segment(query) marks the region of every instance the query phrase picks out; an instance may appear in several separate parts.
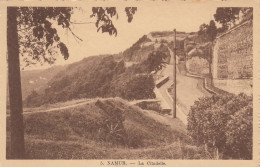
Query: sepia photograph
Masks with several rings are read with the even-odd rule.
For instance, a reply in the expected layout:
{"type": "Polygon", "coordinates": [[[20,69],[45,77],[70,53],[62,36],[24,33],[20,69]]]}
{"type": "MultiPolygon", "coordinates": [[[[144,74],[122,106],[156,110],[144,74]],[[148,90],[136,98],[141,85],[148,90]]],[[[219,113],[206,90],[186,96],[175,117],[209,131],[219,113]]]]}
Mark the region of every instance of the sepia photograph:
{"type": "MultiPolygon", "coordinates": [[[[108,159],[127,160],[253,160],[253,42],[254,6],[222,6],[210,5],[186,7],[180,7],[163,2],[158,5],[146,5],[76,6],[30,6],[6,6],[6,72],[6,125],[6,160],[104,160],[108,159]]],[[[99,165],[128,165],[120,161],[104,162],[99,165]]],[[[150,161],[148,165],[164,165],[164,162],[150,161]]]]}

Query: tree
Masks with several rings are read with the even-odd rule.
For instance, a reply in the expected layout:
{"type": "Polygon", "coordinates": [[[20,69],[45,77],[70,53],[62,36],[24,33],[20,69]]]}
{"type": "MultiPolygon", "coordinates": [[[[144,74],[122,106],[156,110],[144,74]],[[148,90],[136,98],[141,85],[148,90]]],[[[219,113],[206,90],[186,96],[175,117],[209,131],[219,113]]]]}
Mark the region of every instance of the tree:
{"type": "Polygon", "coordinates": [[[212,78],[212,74],[211,69],[213,53],[212,51],[213,49],[213,43],[216,37],[217,33],[217,28],[215,24],[214,20],[211,20],[209,24],[205,24],[205,23],[201,25],[199,30],[198,33],[198,37],[202,39],[203,39],[204,44],[199,46],[200,47],[195,48],[189,52],[189,56],[197,56],[203,58],[207,60],[209,65],[209,77],[212,78]]]}
{"type": "Polygon", "coordinates": [[[252,101],[249,105],[243,108],[236,113],[234,115],[229,121],[227,124],[227,130],[225,134],[227,137],[227,144],[230,149],[234,152],[235,152],[234,156],[238,158],[251,159],[252,157],[252,153],[253,143],[252,139],[253,133],[253,112],[252,101]]]}
{"type": "Polygon", "coordinates": [[[243,15],[242,14],[242,18],[241,22],[244,22],[248,20],[252,20],[253,18],[253,8],[251,7],[244,7],[246,8],[242,8],[241,11],[243,15]]]}
{"type": "Polygon", "coordinates": [[[242,8],[236,7],[219,7],[221,8],[217,8],[216,13],[214,15],[215,21],[219,22],[225,30],[229,29],[230,27],[235,25],[237,20],[239,20],[239,14],[242,8]]]}
{"type": "Polygon", "coordinates": [[[12,7],[8,7],[7,10],[7,39],[8,61],[8,76],[10,104],[11,129],[11,151],[12,157],[16,159],[20,159],[24,157],[24,136],[22,108],[22,104],[21,81],[20,72],[19,49],[18,41],[17,24],[17,16],[18,14],[17,9],[19,8],[12,7]]]}
{"type": "MultiPolygon", "coordinates": [[[[21,87],[20,64],[19,55],[22,56],[27,65],[37,62],[48,63],[52,64],[55,60],[54,55],[57,54],[57,48],[66,60],[69,58],[69,54],[68,49],[65,44],[61,42],[56,29],[52,27],[52,23],[51,20],[56,21],[59,26],[70,31],[76,40],[82,40],[71,30],[70,25],[73,23],[70,21],[73,8],[65,7],[7,7],[7,40],[8,62],[8,80],[9,88],[11,127],[11,155],[13,159],[23,159],[25,150],[24,145],[23,112],[22,96],[21,87]]],[[[112,35],[117,35],[117,31],[111,19],[113,17],[118,15],[115,7],[93,7],[91,16],[96,18],[95,24],[98,31],[112,35]]],[[[136,7],[126,7],[125,10],[128,18],[128,22],[131,22],[137,9],[136,7]]]]}
{"type": "Polygon", "coordinates": [[[218,23],[222,24],[222,28],[218,29],[222,32],[230,28],[238,23],[240,23],[253,18],[253,8],[251,7],[220,7],[218,8],[217,8],[216,12],[214,15],[215,21],[220,22],[218,23]]]}
{"type": "Polygon", "coordinates": [[[212,63],[213,51],[212,53],[213,47],[213,41],[215,40],[217,33],[217,28],[214,21],[212,20],[211,20],[208,27],[205,30],[206,35],[210,42],[210,44],[208,50],[208,60],[207,58],[209,65],[209,77],[212,78],[212,72],[211,67],[212,63]]]}
{"type": "Polygon", "coordinates": [[[148,57],[143,63],[147,68],[148,72],[156,71],[154,72],[156,73],[164,67],[166,63],[166,59],[168,56],[164,53],[160,51],[153,51],[155,52],[151,52],[148,56],[148,57]]]}

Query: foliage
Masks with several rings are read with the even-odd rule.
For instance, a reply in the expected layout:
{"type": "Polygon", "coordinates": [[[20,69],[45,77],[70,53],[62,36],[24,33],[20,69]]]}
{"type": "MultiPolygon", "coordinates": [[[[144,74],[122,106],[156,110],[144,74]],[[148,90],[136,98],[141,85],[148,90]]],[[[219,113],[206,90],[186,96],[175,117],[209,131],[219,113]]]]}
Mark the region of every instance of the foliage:
{"type": "MultiPolygon", "coordinates": [[[[88,159],[95,155],[95,157],[100,159],[109,157],[109,155],[114,155],[109,158],[122,157],[121,155],[109,154],[112,152],[132,152],[134,155],[129,157],[137,156],[138,158],[145,156],[155,156],[154,153],[147,153],[145,150],[142,155],[138,154],[134,154],[136,150],[131,148],[138,148],[142,149],[149,148],[152,150],[160,148],[164,148],[171,142],[177,141],[179,139],[189,147],[190,139],[184,132],[181,122],[175,121],[172,128],[167,127],[164,123],[156,121],[147,115],[138,107],[134,106],[127,102],[119,98],[112,99],[104,99],[96,101],[83,105],[77,106],[73,108],[50,112],[33,113],[24,115],[26,150],[27,153],[26,158],[45,159],[62,159],[70,157],[72,159],[88,159]],[[121,130],[116,132],[106,125],[118,125],[121,130]],[[80,147],[75,150],[74,144],[77,144],[85,148],[83,149],[80,147]],[[117,136],[123,135],[123,137],[117,138],[117,136]],[[116,134],[114,136],[110,134],[116,134]],[[56,153],[54,155],[52,151],[56,153]]],[[[7,137],[7,157],[10,158],[10,138],[7,137]]],[[[7,117],[7,136],[9,135],[10,129],[10,117],[7,117]]],[[[197,148],[193,146],[195,150],[197,148]]],[[[191,155],[187,157],[193,157],[191,155]]]]}
{"type": "Polygon", "coordinates": [[[242,21],[240,22],[244,22],[248,20],[252,20],[253,18],[253,8],[251,7],[244,7],[246,8],[242,8],[241,11],[243,15],[242,16],[242,21]]]}
{"type": "MultiPolygon", "coordinates": [[[[148,52],[150,53],[154,48],[153,46],[151,47],[147,46],[147,47],[145,46],[141,47],[142,44],[147,42],[151,42],[151,40],[146,36],[148,35],[145,35],[143,36],[135,43],[129,48],[124,51],[123,54],[124,60],[129,61],[136,61],[134,60],[136,55],[140,57],[140,55],[144,56],[145,53],[148,52]]],[[[139,62],[141,59],[142,58],[139,58],[139,62]]]]}
{"type": "MultiPolygon", "coordinates": [[[[62,54],[65,60],[69,58],[69,52],[67,46],[61,41],[56,29],[52,27],[53,21],[63,28],[67,29],[74,36],[76,40],[82,41],[82,39],[75,34],[70,27],[71,24],[75,24],[71,20],[72,12],[78,8],[64,7],[19,7],[18,10],[18,30],[20,49],[20,53],[24,61],[26,66],[39,62],[42,64],[45,62],[52,64],[56,61],[56,55],[58,54],[57,49],[62,54]]],[[[97,27],[97,31],[101,31],[103,33],[107,33],[110,35],[117,35],[117,30],[113,24],[111,19],[116,16],[118,18],[116,7],[93,7],[91,17],[95,17],[96,21],[95,26],[97,27]]],[[[131,22],[135,13],[138,9],[135,7],[126,7],[125,9],[128,18],[128,22],[131,22]]]]}
{"type": "MultiPolygon", "coordinates": [[[[93,56],[85,59],[81,61],[70,65],[66,68],[58,73],[47,85],[48,85],[44,93],[40,95],[41,97],[36,99],[38,100],[35,104],[31,103],[30,105],[34,105],[36,106],[41,104],[52,103],[69,100],[81,98],[108,97],[121,97],[130,100],[148,98],[154,98],[155,96],[153,92],[154,85],[154,81],[152,76],[148,74],[146,69],[147,67],[140,64],[132,66],[128,68],[125,67],[124,61],[116,62],[112,56],[93,56]]],[[[32,100],[27,99],[26,101],[32,102],[32,100]]]]}
{"type": "Polygon", "coordinates": [[[220,22],[218,23],[222,24],[222,31],[229,29],[236,24],[237,21],[243,22],[249,19],[252,19],[253,15],[253,8],[249,7],[221,7],[217,8],[216,12],[214,15],[215,21],[220,22]],[[242,19],[240,16],[241,12],[242,14],[242,19]]]}
{"type": "Polygon", "coordinates": [[[161,43],[159,47],[158,46],[157,51],[161,52],[161,53],[166,55],[166,58],[165,56],[164,60],[166,63],[170,63],[171,55],[170,54],[169,47],[171,50],[171,44],[167,44],[169,43],[165,44],[161,43]]]}
{"type": "Polygon", "coordinates": [[[133,16],[137,10],[137,7],[126,7],[125,10],[126,13],[128,18],[128,22],[131,22],[133,18],[133,16]]]}
{"type": "Polygon", "coordinates": [[[168,56],[164,53],[160,51],[155,51],[153,52],[148,55],[148,59],[143,62],[142,64],[146,66],[147,68],[147,72],[150,72],[155,71],[155,73],[156,73],[162,69],[165,65],[166,63],[166,59],[168,56]]]}
{"type": "MultiPolygon", "coordinates": [[[[116,7],[105,7],[107,8],[99,7],[93,7],[92,10],[92,15],[89,17],[96,17],[97,19],[95,24],[97,28],[97,33],[101,28],[101,32],[103,33],[106,32],[110,34],[108,35],[117,35],[117,31],[114,25],[113,24],[112,20],[110,18],[117,16],[118,19],[118,13],[117,15],[116,7]]],[[[128,19],[130,17],[129,15],[128,19]]]]}
{"type": "MultiPolygon", "coordinates": [[[[22,97],[20,69],[20,63],[19,56],[23,56],[27,66],[34,63],[42,61],[51,64],[56,60],[52,55],[56,55],[55,51],[55,47],[60,49],[61,54],[63,55],[64,59],[68,59],[69,53],[65,44],[61,42],[56,29],[51,27],[52,25],[51,20],[55,20],[58,25],[70,31],[75,38],[82,41],[70,28],[70,21],[72,8],[66,7],[8,7],[7,10],[7,19],[8,17],[7,25],[8,63],[9,87],[11,116],[12,121],[11,130],[11,146],[12,158],[24,158],[24,135],[22,110],[22,97]],[[24,33],[18,33],[18,31],[24,31],[24,33]],[[50,57],[45,56],[47,51],[49,56],[50,57]],[[48,48],[51,46],[54,50],[48,48]]],[[[97,10],[92,10],[94,16],[97,16],[97,23],[98,31],[101,27],[102,32],[107,32],[111,35],[116,34],[116,30],[108,16],[107,18],[103,8],[92,8],[97,10]],[[101,21],[102,25],[99,25],[99,21],[101,21]]],[[[111,18],[115,15],[115,8],[104,8],[108,15],[109,13],[111,18]]],[[[133,10],[131,13],[126,15],[131,17],[131,19],[128,19],[129,23],[132,19],[133,10]]],[[[66,92],[62,92],[61,96],[66,96],[66,92]]],[[[128,10],[132,8],[128,8],[128,10]]]]}
{"type": "Polygon", "coordinates": [[[31,94],[28,95],[25,102],[25,105],[29,107],[35,106],[39,106],[40,104],[39,100],[40,96],[34,89],[31,93],[31,94]]]}
{"type": "Polygon", "coordinates": [[[189,42],[186,45],[186,51],[188,51],[188,55],[190,55],[186,58],[191,58],[195,56],[202,58],[208,61],[209,65],[212,63],[212,57],[213,51],[212,53],[213,41],[215,40],[217,33],[217,28],[213,19],[209,22],[209,24],[205,24],[205,23],[201,25],[200,26],[198,33],[198,34],[194,40],[198,42],[196,43],[200,43],[199,45],[189,42]]]}
{"type": "Polygon", "coordinates": [[[56,21],[59,25],[66,29],[70,29],[70,20],[72,12],[72,8],[68,7],[19,7],[18,10],[18,33],[19,37],[20,53],[27,66],[31,64],[35,64],[37,62],[47,62],[51,64],[57,59],[53,56],[57,53],[57,48],[59,48],[61,52],[65,59],[67,59],[69,55],[68,50],[65,44],[61,42],[58,34],[56,29],[52,27],[52,20],[56,21]]]}
{"type": "MultiPolygon", "coordinates": [[[[176,44],[175,45],[176,45],[176,49],[177,53],[182,50],[184,49],[184,40],[176,40],[176,44]]],[[[168,45],[171,49],[172,51],[174,49],[174,41],[171,41],[168,45]]]]}
{"type": "MultiPolygon", "coordinates": [[[[204,158],[202,149],[190,145],[190,141],[187,135],[184,134],[182,124],[178,121],[173,122],[172,130],[162,123],[156,121],[146,116],[140,108],[134,107],[121,99],[108,99],[106,100],[100,100],[101,103],[111,106],[115,110],[120,108],[121,110],[120,114],[115,115],[107,111],[107,113],[95,105],[95,102],[81,106],[61,111],[54,112],[27,114],[24,116],[25,120],[26,144],[26,159],[103,159],[120,158],[129,159],[129,157],[138,159],[146,157],[154,158],[159,157],[163,159],[170,158],[179,158],[180,154],[179,150],[174,151],[174,155],[168,153],[176,143],[169,145],[169,141],[176,141],[180,138],[187,152],[185,152],[186,158],[204,158]],[[111,117],[117,118],[118,115],[123,115],[123,123],[126,133],[126,143],[114,143],[110,140],[106,140],[107,131],[105,129],[103,121],[111,117]],[[136,149],[131,149],[133,148],[145,149],[144,151],[136,153],[136,149]],[[150,148],[148,153],[145,148],[150,148]]],[[[10,159],[10,139],[9,135],[10,125],[10,119],[7,118],[7,159],[10,159]]]]}
{"type": "Polygon", "coordinates": [[[199,30],[198,33],[199,36],[203,36],[202,37],[204,40],[204,42],[210,41],[211,42],[216,38],[217,32],[217,28],[214,21],[212,19],[209,24],[209,25],[204,23],[204,24],[201,25],[199,30]]]}
{"type": "Polygon", "coordinates": [[[114,106],[114,104],[108,101],[107,102],[106,104],[101,102],[99,99],[95,104],[97,106],[103,110],[105,114],[103,121],[103,127],[102,127],[107,135],[105,136],[105,140],[108,141],[112,142],[114,144],[127,144],[126,137],[125,139],[126,133],[123,124],[124,119],[122,110],[114,106]]]}
{"type": "Polygon", "coordinates": [[[215,20],[221,24],[224,29],[226,29],[230,28],[232,24],[234,25],[236,20],[239,19],[239,13],[241,9],[242,8],[236,7],[219,7],[221,8],[217,8],[216,13],[214,15],[215,20]]]}
{"type": "Polygon", "coordinates": [[[233,114],[235,115],[228,121],[227,126],[227,130],[226,134],[227,138],[227,145],[237,154],[232,154],[235,156],[239,158],[239,157],[243,157],[246,159],[252,159],[252,155],[253,141],[252,143],[253,129],[252,120],[253,118],[252,103],[233,114]]]}
{"type": "Polygon", "coordinates": [[[134,76],[130,79],[126,79],[126,84],[120,91],[121,97],[124,97],[122,98],[130,100],[141,99],[146,99],[155,98],[155,94],[154,94],[153,90],[155,86],[154,82],[153,77],[152,75],[141,75],[143,74],[134,76]]]}
{"type": "Polygon", "coordinates": [[[238,95],[214,95],[211,97],[205,97],[195,102],[193,106],[192,106],[188,115],[188,124],[187,128],[189,134],[197,144],[204,144],[212,148],[216,149],[223,155],[223,159],[233,158],[242,159],[251,159],[252,157],[252,98],[244,94],[240,94],[238,95]]]}

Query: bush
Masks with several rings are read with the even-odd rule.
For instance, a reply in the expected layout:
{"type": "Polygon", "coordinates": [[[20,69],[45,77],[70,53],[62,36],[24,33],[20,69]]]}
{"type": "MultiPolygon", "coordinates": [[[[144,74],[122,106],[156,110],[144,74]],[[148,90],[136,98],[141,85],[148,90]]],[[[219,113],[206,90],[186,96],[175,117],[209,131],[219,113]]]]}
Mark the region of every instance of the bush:
{"type": "Polygon", "coordinates": [[[232,156],[243,157],[246,159],[251,159],[252,157],[252,131],[253,133],[252,120],[253,114],[252,107],[252,103],[248,106],[235,113],[234,117],[233,117],[228,121],[227,126],[227,133],[226,131],[227,140],[226,142],[229,147],[236,153],[238,153],[238,155],[234,155],[232,156]]]}
{"type": "Polygon", "coordinates": [[[125,99],[130,100],[135,100],[144,99],[155,98],[155,94],[153,91],[155,84],[152,75],[137,75],[132,78],[133,79],[128,80],[126,86],[122,89],[123,93],[122,97],[125,99]]]}
{"type": "Polygon", "coordinates": [[[205,97],[195,102],[190,111],[188,115],[188,133],[198,145],[204,144],[206,148],[213,148],[212,152],[217,159],[219,155],[224,159],[252,159],[252,122],[253,118],[252,101],[252,97],[244,94],[237,95],[224,95],[226,96],[215,95],[211,97],[205,97]]]}

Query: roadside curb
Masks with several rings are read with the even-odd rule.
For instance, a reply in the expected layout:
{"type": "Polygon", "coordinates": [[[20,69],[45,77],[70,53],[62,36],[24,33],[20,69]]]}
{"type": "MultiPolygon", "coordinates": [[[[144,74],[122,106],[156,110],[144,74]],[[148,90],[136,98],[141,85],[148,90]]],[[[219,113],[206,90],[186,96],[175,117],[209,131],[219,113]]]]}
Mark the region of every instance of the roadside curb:
{"type": "Polygon", "coordinates": [[[189,77],[198,78],[203,79],[204,80],[203,85],[204,88],[209,92],[215,94],[219,94],[207,86],[207,79],[206,78],[195,74],[190,74],[187,70],[185,75],[189,77]]]}
{"type": "Polygon", "coordinates": [[[157,87],[155,87],[154,91],[156,95],[157,95],[159,96],[155,98],[161,99],[160,100],[161,102],[161,106],[162,110],[171,110],[171,108],[161,93],[157,87]]]}

